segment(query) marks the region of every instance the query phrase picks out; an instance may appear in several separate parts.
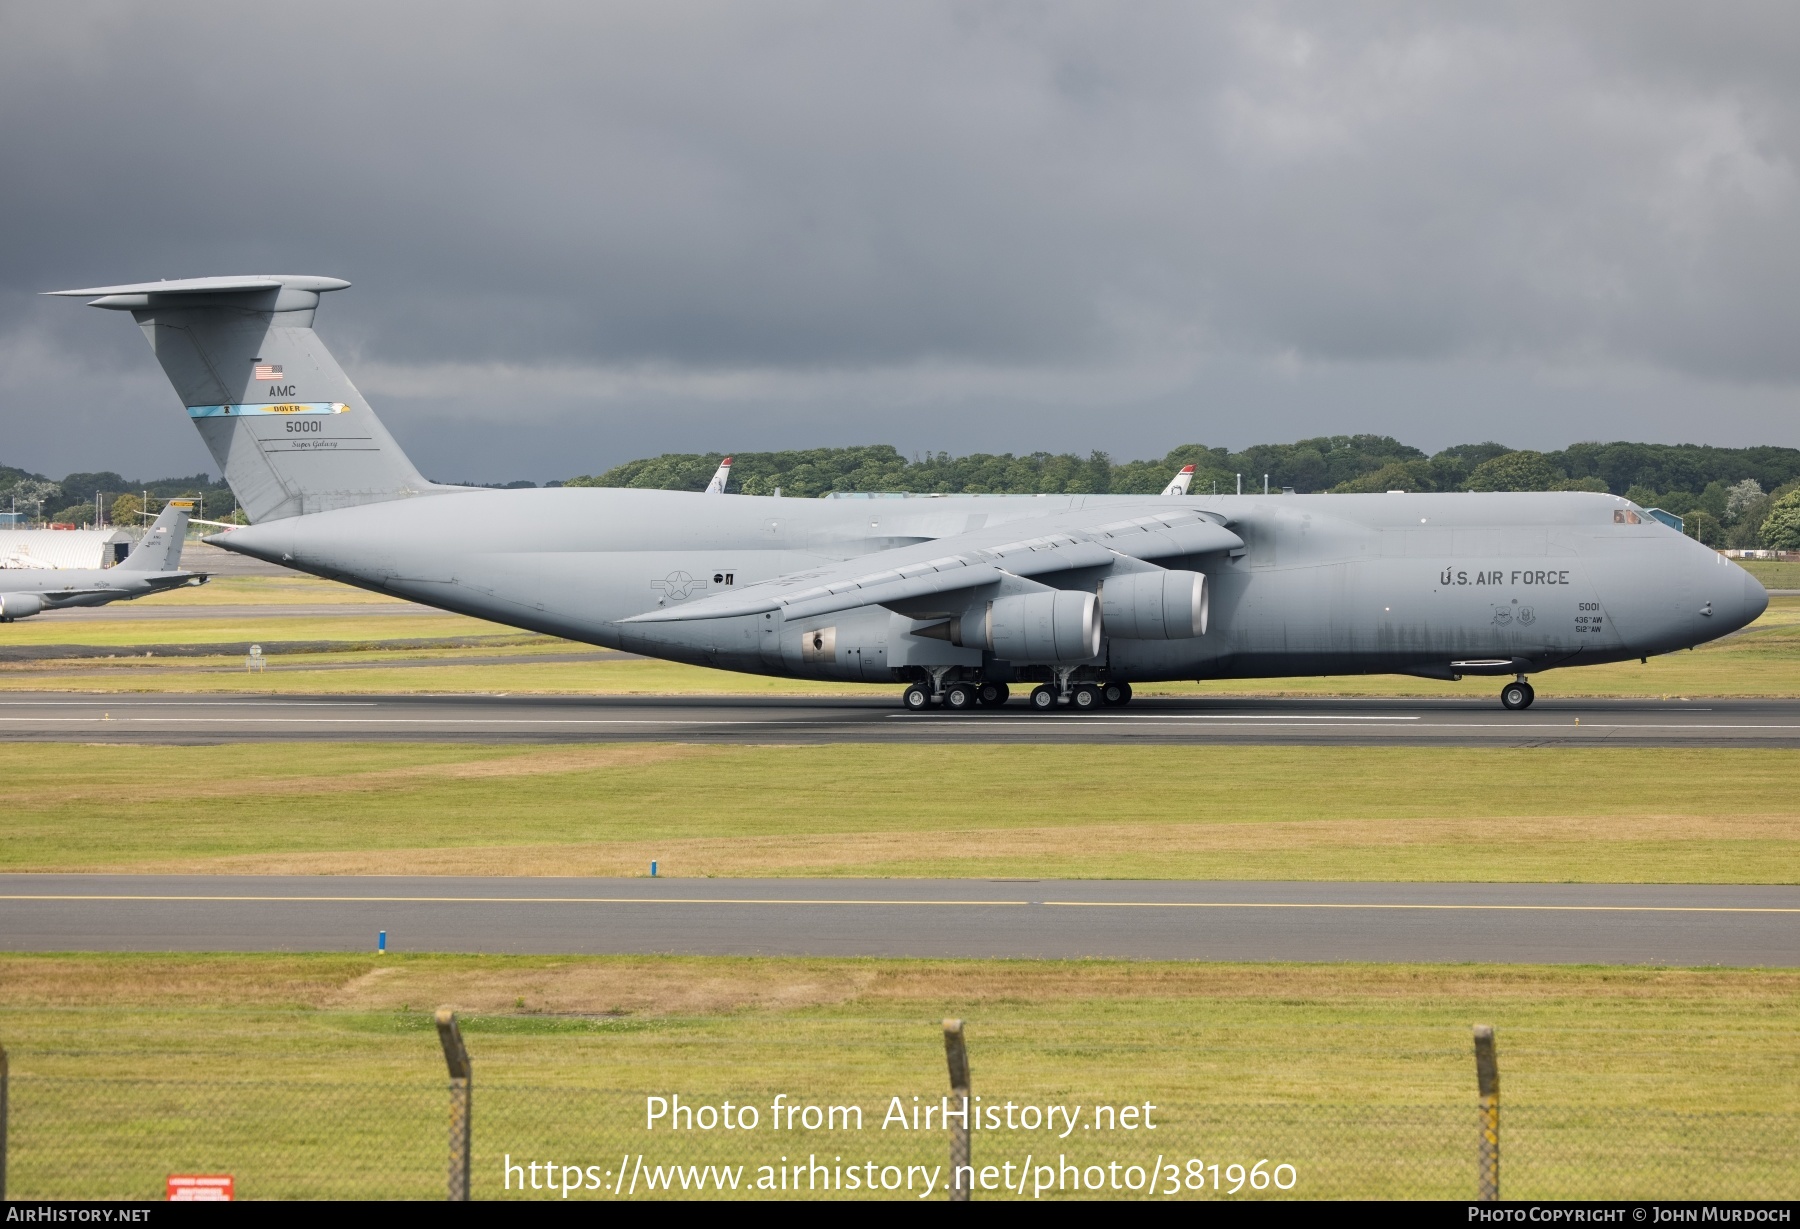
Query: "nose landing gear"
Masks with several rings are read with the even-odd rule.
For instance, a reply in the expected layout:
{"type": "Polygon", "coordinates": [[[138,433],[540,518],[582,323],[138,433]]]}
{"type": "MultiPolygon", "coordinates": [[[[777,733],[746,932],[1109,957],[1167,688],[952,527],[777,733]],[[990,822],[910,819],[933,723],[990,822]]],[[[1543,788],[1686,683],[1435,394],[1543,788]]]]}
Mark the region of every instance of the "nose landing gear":
{"type": "Polygon", "coordinates": [[[1522,674],[1517,680],[1504,686],[1501,695],[1502,706],[1508,710],[1523,710],[1529,708],[1535,699],[1535,691],[1522,674]]]}

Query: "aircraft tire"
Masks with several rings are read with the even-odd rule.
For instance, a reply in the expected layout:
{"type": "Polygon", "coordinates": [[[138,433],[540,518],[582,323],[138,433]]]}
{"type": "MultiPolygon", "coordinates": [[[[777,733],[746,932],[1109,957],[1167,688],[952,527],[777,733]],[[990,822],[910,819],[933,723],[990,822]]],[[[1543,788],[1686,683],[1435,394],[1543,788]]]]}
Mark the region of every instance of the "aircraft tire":
{"type": "Polygon", "coordinates": [[[989,681],[980,684],[977,693],[979,701],[983,706],[995,708],[1003,707],[1009,699],[1010,691],[1007,685],[1003,683],[989,681]]]}
{"type": "Polygon", "coordinates": [[[929,690],[921,684],[915,683],[906,688],[902,698],[903,707],[909,711],[919,712],[927,710],[932,702],[929,690]]]}
{"type": "Polygon", "coordinates": [[[1054,711],[1057,700],[1056,689],[1046,683],[1035,688],[1030,694],[1028,701],[1029,706],[1033,712],[1049,712],[1054,711]]]}
{"type": "Polygon", "coordinates": [[[1535,697],[1533,690],[1528,683],[1514,682],[1506,685],[1501,692],[1501,701],[1504,708],[1515,711],[1528,709],[1535,697]]]}
{"type": "Polygon", "coordinates": [[[1077,686],[1071,693],[1070,702],[1072,707],[1079,711],[1090,712],[1099,709],[1104,702],[1099,688],[1089,685],[1077,686]]]}
{"type": "Polygon", "coordinates": [[[1128,704],[1132,698],[1132,690],[1128,682],[1107,682],[1101,686],[1100,691],[1102,702],[1110,707],[1119,707],[1128,704]]]}
{"type": "Polygon", "coordinates": [[[975,688],[966,684],[955,684],[944,692],[943,703],[945,708],[953,711],[962,712],[973,709],[979,702],[979,695],[975,688]]]}

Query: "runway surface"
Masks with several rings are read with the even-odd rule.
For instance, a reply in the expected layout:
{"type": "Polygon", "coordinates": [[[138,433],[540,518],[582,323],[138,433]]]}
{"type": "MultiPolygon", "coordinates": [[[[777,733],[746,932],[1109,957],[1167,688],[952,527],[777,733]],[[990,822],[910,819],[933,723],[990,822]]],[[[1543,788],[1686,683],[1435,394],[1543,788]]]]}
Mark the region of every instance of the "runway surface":
{"type": "Polygon", "coordinates": [[[1235,961],[1524,962],[1763,966],[1800,966],[1800,887],[1764,886],[933,880],[722,880],[0,875],[0,943],[15,951],[370,951],[385,929],[390,951],[1057,958],[1089,957],[1235,961]]]}
{"type": "Polygon", "coordinates": [[[1541,700],[1527,712],[1505,712],[1496,699],[1138,699],[1127,709],[1037,714],[1016,701],[1000,711],[906,713],[893,698],[426,696],[251,697],[222,695],[7,693],[0,695],[0,740],[196,744],[247,741],[347,740],[509,742],[669,741],[759,743],[903,742],[1536,746],[1580,745],[1800,747],[1800,700],[1541,700]]]}

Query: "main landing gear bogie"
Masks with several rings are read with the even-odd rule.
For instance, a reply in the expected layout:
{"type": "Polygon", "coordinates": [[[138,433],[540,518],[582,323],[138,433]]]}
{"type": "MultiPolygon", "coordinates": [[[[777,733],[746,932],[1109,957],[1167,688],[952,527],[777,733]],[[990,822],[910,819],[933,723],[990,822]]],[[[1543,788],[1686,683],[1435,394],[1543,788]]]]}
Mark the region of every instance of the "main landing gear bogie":
{"type": "Polygon", "coordinates": [[[956,712],[966,712],[971,710],[981,702],[977,688],[968,684],[959,683],[946,688],[943,695],[943,705],[948,710],[956,712]]]}
{"type": "Polygon", "coordinates": [[[1132,698],[1132,690],[1128,682],[1108,682],[1103,684],[1098,688],[1101,700],[1107,707],[1119,707],[1128,704],[1132,698]]]}
{"type": "MultiPolygon", "coordinates": [[[[953,712],[965,713],[977,708],[999,709],[1007,705],[1011,693],[1007,684],[992,681],[951,683],[935,691],[928,680],[909,684],[902,695],[902,705],[908,712],[925,712],[937,705],[953,712]]],[[[1130,684],[1110,681],[1105,683],[1042,684],[1033,689],[1027,697],[1027,707],[1033,712],[1050,712],[1065,704],[1077,712],[1092,712],[1104,707],[1118,707],[1129,703],[1132,697],[1130,684]]]]}
{"type": "Polygon", "coordinates": [[[1521,678],[1504,686],[1501,695],[1501,701],[1504,708],[1511,711],[1518,711],[1530,708],[1535,698],[1535,693],[1530,683],[1521,678]]]}

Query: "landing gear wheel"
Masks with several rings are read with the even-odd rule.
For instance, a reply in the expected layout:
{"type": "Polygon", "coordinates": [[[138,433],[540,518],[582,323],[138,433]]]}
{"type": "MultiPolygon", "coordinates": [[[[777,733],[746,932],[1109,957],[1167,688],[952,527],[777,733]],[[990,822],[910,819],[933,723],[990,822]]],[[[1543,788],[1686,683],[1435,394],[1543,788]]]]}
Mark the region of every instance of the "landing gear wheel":
{"type": "Polygon", "coordinates": [[[1057,702],[1057,694],[1054,687],[1046,684],[1037,686],[1030,694],[1028,702],[1032,712],[1049,712],[1054,710],[1057,702]]]}
{"type": "Polygon", "coordinates": [[[1003,683],[989,681],[981,683],[978,689],[979,701],[983,706],[996,708],[1002,707],[1007,703],[1010,693],[1008,686],[1003,683]]]}
{"type": "Polygon", "coordinates": [[[1501,694],[1501,700],[1503,707],[1509,710],[1523,710],[1529,708],[1535,699],[1534,690],[1528,682],[1514,682],[1505,686],[1501,694]]]}
{"type": "Polygon", "coordinates": [[[946,690],[943,700],[944,706],[951,711],[965,712],[974,708],[979,701],[978,693],[974,687],[966,684],[956,684],[946,690]]]}
{"type": "Polygon", "coordinates": [[[1100,689],[1090,685],[1082,685],[1075,688],[1071,693],[1070,702],[1072,707],[1079,711],[1090,712],[1098,709],[1103,702],[1100,689]]]}
{"type": "Polygon", "coordinates": [[[907,687],[902,697],[903,707],[909,711],[918,712],[927,710],[931,703],[931,696],[929,691],[924,685],[916,683],[907,687]]]}
{"type": "Polygon", "coordinates": [[[1100,696],[1103,703],[1109,707],[1124,706],[1132,700],[1132,690],[1129,684],[1124,682],[1107,682],[1100,687],[1100,696]]]}

